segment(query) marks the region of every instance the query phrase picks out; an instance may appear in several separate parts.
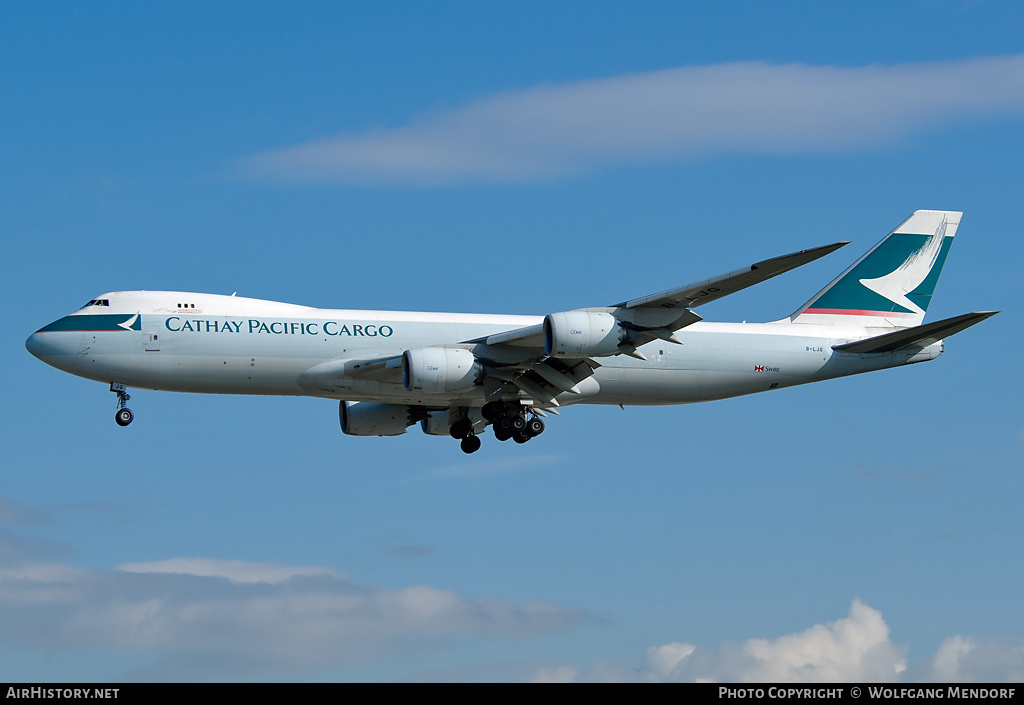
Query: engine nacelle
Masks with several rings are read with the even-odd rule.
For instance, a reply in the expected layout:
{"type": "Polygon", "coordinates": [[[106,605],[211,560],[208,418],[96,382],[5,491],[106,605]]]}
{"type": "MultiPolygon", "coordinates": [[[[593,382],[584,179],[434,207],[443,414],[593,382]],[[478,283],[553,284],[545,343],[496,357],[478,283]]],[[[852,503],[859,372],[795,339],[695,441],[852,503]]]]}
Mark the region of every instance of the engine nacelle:
{"type": "Polygon", "coordinates": [[[419,418],[408,405],[398,404],[386,404],[371,402],[354,402],[340,401],[339,413],[341,428],[346,435],[363,436],[395,436],[404,434],[407,428],[419,418]]]}
{"type": "Polygon", "coordinates": [[[439,436],[450,436],[449,414],[448,410],[429,412],[427,416],[420,421],[420,426],[423,432],[428,435],[439,436]]]}
{"type": "Polygon", "coordinates": [[[571,311],[546,315],[543,325],[545,351],[547,355],[557,358],[581,358],[612,355],[622,352],[617,348],[626,337],[626,332],[616,318],[608,313],[580,311],[571,311]]]}
{"type": "Polygon", "coordinates": [[[408,350],[404,352],[402,361],[403,381],[405,388],[410,391],[416,391],[428,394],[465,391],[470,389],[475,385],[482,373],[482,367],[471,351],[460,348],[427,347],[408,350]]]}

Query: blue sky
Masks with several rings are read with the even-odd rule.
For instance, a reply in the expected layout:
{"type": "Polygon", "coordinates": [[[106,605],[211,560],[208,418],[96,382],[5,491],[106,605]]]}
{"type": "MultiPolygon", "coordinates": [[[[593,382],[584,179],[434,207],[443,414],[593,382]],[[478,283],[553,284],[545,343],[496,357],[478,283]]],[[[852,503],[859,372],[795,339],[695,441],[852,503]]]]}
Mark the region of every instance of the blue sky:
{"type": "Polygon", "coordinates": [[[1013,2],[797,3],[767,9],[760,3],[372,3],[181,3],[157,9],[128,3],[8,3],[0,9],[0,233],[4,234],[3,469],[0,481],[0,680],[782,680],[1019,680],[1024,669],[1021,479],[1023,439],[1019,269],[1024,149],[1024,8],[1013,2]],[[644,295],[800,248],[850,239],[843,251],[701,310],[708,320],[770,320],[787,315],[912,212],[921,208],[963,210],[964,217],[928,317],[999,308],[1003,313],[952,339],[936,362],[748,398],[680,408],[569,408],[527,447],[492,442],[469,458],[451,441],[417,433],[386,439],[344,437],[328,400],[133,393],[134,425],[124,430],[113,424],[114,397],[102,386],[46,367],[23,350],[27,335],[104,291],[139,289],[210,291],[331,307],[544,314],[644,295]]]}

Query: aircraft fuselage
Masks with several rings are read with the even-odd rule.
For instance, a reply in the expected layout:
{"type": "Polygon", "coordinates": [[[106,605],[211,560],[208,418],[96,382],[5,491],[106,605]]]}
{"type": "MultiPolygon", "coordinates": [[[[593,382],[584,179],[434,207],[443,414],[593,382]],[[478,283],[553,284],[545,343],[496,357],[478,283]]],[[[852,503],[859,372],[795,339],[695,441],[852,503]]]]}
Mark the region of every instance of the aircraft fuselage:
{"type": "Polygon", "coordinates": [[[128,387],[203,393],[312,396],[339,400],[339,421],[346,435],[400,435],[417,422],[426,434],[460,438],[463,452],[474,453],[481,447],[480,435],[491,426],[496,440],[524,443],[544,432],[546,414],[569,404],[668,405],[716,400],[934,359],[943,351],[943,339],[994,315],[994,311],[973,312],[925,324],[924,317],[962,215],[959,211],[918,210],[788,318],[766,323],[709,323],[693,310],[824,256],[847,244],[838,242],[767,259],[724,274],[608,306],[525,316],[322,309],[239,297],[181,292],[114,292],[89,301],[82,309],[35,332],[25,344],[31,353],[58,369],[109,384],[119,400],[114,420],[122,427],[132,423],[128,387]]]}
{"type": "MultiPolygon", "coordinates": [[[[31,353],[58,369],[96,381],[156,390],[203,393],[310,396],[357,401],[377,401],[439,408],[455,404],[474,406],[509,395],[499,384],[482,383],[459,393],[428,394],[411,392],[400,383],[345,375],[346,361],[398,356],[408,349],[442,346],[464,347],[485,358],[507,356],[506,350],[492,350],[484,343],[467,343],[511,329],[539,324],[543,316],[522,316],[321,309],[238,297],[177,292],[116,292],[100,297],[109,305],[88,307],[42,328],[26,342],[31,353]]],[[[659,340],[638,348],[646,360],[624,355],[602,357],[595,374],[579,383],[579,394],[565,392],[556,396],[560,405],[579,403],[647,405],[680,404],[720,399],[931,359],[941,352],[940,342],[920,350],[864,355],[836,352],[832,346],[865,336],[863,330],[795,324],[786,319],[768,323],[695,323],[677,332],[682,344],[659,340]]]]}

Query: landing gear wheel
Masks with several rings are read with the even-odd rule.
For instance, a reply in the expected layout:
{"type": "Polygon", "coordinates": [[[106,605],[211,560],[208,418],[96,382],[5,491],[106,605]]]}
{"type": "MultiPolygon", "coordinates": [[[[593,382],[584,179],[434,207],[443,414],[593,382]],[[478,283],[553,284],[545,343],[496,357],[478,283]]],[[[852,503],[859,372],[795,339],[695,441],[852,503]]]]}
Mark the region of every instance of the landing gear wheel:
{"type": "Polygon", "coordinates": [[[464,418],[451,425],[450,430],[450,435],[456,439],[464,439],[472,433],[473,424],[470,420],[464,418]]]}
{"type": "Polygon", "coordinates": [[[115,392],[117,396],[117,410],[115,414],[115,422],[120,426],[124,427],[129,425],[132,421],[134,416],[132,411],[125,406],[130,398],[125,385],[120,383],[111,383],[110,387],[110,391],[115,392]]]}
{"type": "Polygon", "coordinates": [[[531,436],[526,433],[525,429],[523,430],[518,430],[514,433],[513,438],[517,444],[521,444],[525,443],[530,440],[531,436]]]}
{"type": "Polygon", "coordinates": [[[497,440],[501,441],[505,441],[509,440],[512,436],[510,431],[505,431],[495,425],[494,431],[494,435],[497,440]]]}
{"type": "Polygon", "coordinates": [[[525,418],[521,415],[516,415],[511,419],[512,427],[517,431],[523,430],[526,426],[526,422],[525,418]]]}
{"type": "Polygon", "coordinates": [[[535,417],[528,420],[525,431],[532,437],[540,435],[545,430],[545,423],[540,419],[535,417]]]}
{"type": "Polygon", "coordinates": [[[132,421],[134,416],[132,411],[127,408],[119,408],[115,414],[115,422],[120,426],[124,427],[129,425],[132,421]]]}
{"type": "Polygon", "coordinates": [[[504,413],[504,404],[499,401],[492,401],[484,405],[481,409],[481,413],[486,420],[492,423],[496,422],[504,413]]]}
{"type": "Polygon", "coordinates": [[[479,437],[474,435],[469,435],[462,439],[461,446],[462,451],[467,454],[471,454],[477,451],[481,446],[481,441],[479,437]]]}

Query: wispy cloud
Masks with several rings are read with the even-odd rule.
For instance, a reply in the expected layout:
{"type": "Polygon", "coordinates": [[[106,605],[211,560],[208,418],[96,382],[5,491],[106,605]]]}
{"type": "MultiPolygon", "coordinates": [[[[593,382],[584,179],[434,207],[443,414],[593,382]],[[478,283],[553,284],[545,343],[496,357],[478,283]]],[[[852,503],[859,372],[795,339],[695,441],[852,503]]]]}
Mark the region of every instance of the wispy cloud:
{"type": "Polygon", "coordinates": [[[403,126],[374,128],[359,134],[344,134],[258,154],[241,161],[242,171],[249,177],[274,181],[438,185],[472,182],[528,182],[582,173],[614,164],[675,161],[714,153],[800,153],[857,149],[888,143],[903,136],[960,121],[1003,115],[1024,115],[1024,54],[934,63],[847,67],[747,62],[678,68],[563,84],[546,84],[487,96],[454,110],[430,113],[403,126]]]}
{"type": "Polygon", "coordinates": [[[435,551],[430,547],[418,545],[405,544],[400,546],[394,547],[387,552],[393,557],[405,559],[415,559],[424,557],[432,554],[435,551]]]}
{"type": "Polygon", "coordinates": [[[461,462],[427,471],[416,479],[426,480],[431,479],[474,478],[532,469],[557,463],[568,457],[563,454],[544,454],[497,458],[484,458],[461,462]]]}
{"type": "Polygon", "coordinates": [[[523,471],[557,464],[569,457],[564,454],[541,454],[539,455],[521,455],[505,457],[481,457],[431,469],[419,474],[395,481],[391,484],[398,485],[435,480],[457,480],[486,478],[514,472],[523,471]]]}
{"type": "Polygon", "coordinates": [[[78,647],[144,650],[165,658],[161,666],[145,676],[165,679],[217,677],[345,665],[403,651],[444,647],[445,641],[455,638],[522,638],[570,628],[588,619],[584,613],[547,602],[516,604],[497,599],[467,599],[452,591],[423,585],[394,589],[355,584],[331,568],[178,558],[160,562],[128,564],[113,570],[92,570],[61,564],[28,564],[0,569],[0,617],[4,642],[53,650],[78,647]]]}
{"type": "Polygon", "coordinates": [[[8,563],[24,561],[33,558],[45,557],[49,559],[63,558],[71,553],[70,548],[64,544],[50,541],[43,541],[20,536],[8,530],[7,526],[29,525],[43,523],[49,520],[48,512],[35,508],[29,508],[0,496],[0,565],[8,563]]]}
{"type": "Polygon", "coordinates": [[[38,523],[45,517],[44,513],[38,510],[27,508],[4,497],[0,496],[0,525],[7,524],[19,524],[38,523]]]}

